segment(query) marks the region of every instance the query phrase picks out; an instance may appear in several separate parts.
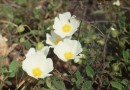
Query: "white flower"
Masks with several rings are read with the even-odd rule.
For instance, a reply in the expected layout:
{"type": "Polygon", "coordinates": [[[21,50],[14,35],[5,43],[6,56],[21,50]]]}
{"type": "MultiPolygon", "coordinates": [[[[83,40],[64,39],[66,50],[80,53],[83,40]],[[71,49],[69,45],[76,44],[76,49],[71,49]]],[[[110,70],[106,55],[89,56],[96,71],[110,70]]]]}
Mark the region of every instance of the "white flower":
{"type": "Polygon", "coordinates": [[[51,36],[50,34],[46,34],[46,43],[50,45],[51,47],[55,47],[59,42],[63,40],[62,38],[53,31],[51,31],[51,36]]]}
{"type": "Polygon", "coordinates": [[[64,61],[68,61],[72,59],[75,59],[78,54],[82,52],[82,48],[80,42],[76,40],[64,39],[64,41],[60,42],[59,43],[54,49],[54,52],[58,57],[59,58],[64,61]]]}
{"type": "Polygon", "coordinates": [[[51,31],[51,35],[47,33],[46,36],[46,43],[50,45],[50,47],[54,47],[53,48],[61,41],[63,41],[63,39],[71,39],[71,36],[69,37],[62,38],[53,31],[51,31]]]}
{"type": "Polygon", "coordinates": [[[65,12],[67,13],[59,14],[59,17],[55,17],[53,28],[54,28],[54,32],[59,35],[59,36],[63,38],[67,36],[71,36],[76,32],[78,27],[79,27],[80,23],[78,20],[76,20],[75,16],[71,16],[70,12],[65,12]]]}
{"type": "Polygon", "coordinates": [[[37,51],[37,53],[34,48],[31,48],[26,55],[26,59],[23,61],[22,66],[23,69],[28,75],[37,79],[40,78],[44,78],[51,75],[52,74],[48,74],[54,69],[52,60],[50,58],[46,58],[47,54],[48,54],[49,48],[48,47],[44,47],[41,51],[37,51]]]}
{"type": "Polygon", "coordinates": [[[113,1],[113,5],[120,6],[120,1],[118,0],[114,2],[113,1]]]}

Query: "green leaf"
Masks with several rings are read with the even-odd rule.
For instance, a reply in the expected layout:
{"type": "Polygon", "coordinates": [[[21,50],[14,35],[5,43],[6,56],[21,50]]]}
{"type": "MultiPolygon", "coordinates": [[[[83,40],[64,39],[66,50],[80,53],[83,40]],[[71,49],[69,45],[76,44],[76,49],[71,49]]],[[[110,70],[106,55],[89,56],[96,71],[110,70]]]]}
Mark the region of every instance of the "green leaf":
{"type": "Polygon", "coordinates": [[[12,11],[8,5],[3,5],[2,8],[3,13],[6,15],[7,15],[8,18],[12,20],[14,16],[13,17],[13,12],[12,11]]]}
{"type": "Polygon", "coordinates": [[[124,79],[120,82],[126,86],[128,86],[129,82],[127,79],[124,79]]]}
{"type": "Polygon", "coordinates": [[[38,9],[34,9],[33,12],[34,16],[36,19],[40,19],[40,11],[38,9]]]}
{"type": "Polygon", "coordinates": [[[0,67],[0,72],[1,74],[6,73],[8,72],[7,68],[3,67],[0,67]]]}
{"type": "Polygon", "coordinates": [[[41,88],[41,90],[51,90],[46,88],[42,87],[44,88],[41,88]]]}
{"type": "Polygon", "coordinates": [[[2,7],[2,11],[6,14],[10,13],[11,12],[8,5],[3,5],[2,7]]]}
{"type": "Polygon", "coordinates": [[[16,4],[17,3],[20,5],[26,5],[27,4],[27,0],[16,0],[16,4]]]}
{"type": "Polygon", "coordinates": [[[83,90],[91,90],[92,85],[92,81],[87,81],[83,84],[82,89],[83,90]]]}
{"type": "Polygon", "coordinates": [[[66,90],[66,88],[64,82],[56,78],[53,80],[53,85],[59,90],[66,90]]]}
{"type": "Polygon", "coordinates": [[[122,90],[122,86],[123,87],[121,83],[114,81],[112,81],[111,84],[111,86],[119,90],[122,90]]]}
{"type": "Polygon", "coordinates": [[[18,69],[18,61],[14,60],[10,63],[9,67],[10,75],[10,77],[14,77],[18,69]]]}
{"type": "Polygon", "coordinates": [[[126,62],[128,62],[128,60],[130,56],[129,49],[125,50],[127,51],[123,51],[123,57],[126,62]]]}
{"type": "Polygon", "coordinates": [[[41,79],[39,79],[37,85],[44,85],[45,84],[45,80],[41,79]]]}
{"type": "Polygon", "coordinates": [[[46,80],[46,83],[49,88],[52,89],[52,85],[51,78],[49,76],[46,80]]]}
{"type": "Polygon", "coordinates": [[[128,71],[130,71],[130,66],[127,67],[128,71]]]}
{"type": "Polygon", "coordinates": [[[19,25],[19,24],[23,22],[24,21],[20,18],[15,17],[14,19],[14,23],[19,25]]]}
{"type": "Polygon", "coordinates": [[[76,73],[76,80],[77,78],[76,83],[78,87],[83,80],[83,78],[80,72],[78,70],[76,73]]]}
{"type": "Polygon", "coordinates": [[[30,49],[31,47],[31,43],[29,41],[25,41],[24,44],[26,48],[26,49],[30,49]]]}
{"type": "Polygon", "coordinates": [[[12,82],[10,81],[5,81],[6,84],[11,86],[12,84],[12,82]]]}
{"type": "Polygon", "coordinates": [[[94,75],[94,70],[89,66],[88,66],[85,68],[87,76],[91,77],[92,79],[94,75]]]}
{"type": "Polygon", "coordinates": [[[18,61],[14,60],[10,63],[9,67],[9,71],[17,71],[18,65],[18,61]]]}

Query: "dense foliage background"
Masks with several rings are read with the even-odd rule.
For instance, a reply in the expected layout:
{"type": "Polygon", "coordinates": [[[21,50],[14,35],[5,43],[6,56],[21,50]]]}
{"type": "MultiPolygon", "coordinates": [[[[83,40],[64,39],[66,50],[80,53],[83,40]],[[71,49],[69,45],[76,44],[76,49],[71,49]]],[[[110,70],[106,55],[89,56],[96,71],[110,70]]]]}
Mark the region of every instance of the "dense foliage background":
{"type": "Polygon", "coordinates": [[[8,39],[7,43],[0,41],[0,90],[8,90],[6,89],[15,90],[75,90],[130,90],[130,0],[124,0],[120,1],[120,6],[113,5],[114,0],[0,0],[0,34],[8,39]],[[25,59],[25,55],[30,47],[35,47],[38,49],[46,45],[45,42],[46,37],[46,33],[50,33],[51,30],[53,30],[52,26],[55,18],[59,13],[63,13],[68,11],[75,15],[81,23],[79,30],[73,35],[73,39],[78,39],[81,43],[83,48],[83,52],[82,52],[85,56],[81,59],[79,63],[74,63],[73,61],[69,62],[63,62],[56,57],[53,52],[50,51],[48,57],[51,57],[54,63],[55,71],[54,69],[52,73],[53,75],[44,79],[37,80],[28,76],[22,69],[21,66],[22,61],[25,59]]]}

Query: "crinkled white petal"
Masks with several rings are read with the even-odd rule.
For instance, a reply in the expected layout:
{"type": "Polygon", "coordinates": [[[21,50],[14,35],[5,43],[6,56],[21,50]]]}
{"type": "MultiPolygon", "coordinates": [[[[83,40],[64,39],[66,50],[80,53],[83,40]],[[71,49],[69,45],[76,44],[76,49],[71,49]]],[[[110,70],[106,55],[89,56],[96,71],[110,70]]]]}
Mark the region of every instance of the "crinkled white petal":
{"type": "Polygon", "coordinates": [[[55,17],[54,22],[53,28],[57,30],[58,28],[62,26],[62,23],[58,17],[55,17]]]}
{"type": "Polygon", "coordinates": [[[40,65],[42,63],[40,62],[46,59],[46,57],[42,54],[44,53],[37,53],[33,54],[33,55],[26,58],[23,62],[22,67],[23,65],[23,70],[25,70],[25,71],[35,66],[36,65],[40,65]]]}
{"type": "Polygon", "coordinates": [[[53,74],[44,74],[39,78],[45,78],[51,76],[53,74]]]}
{"type": "Polygon", "coordinates": [[[71,39],[73,37],[71,36],[68,36],[64,37],[64,39],[71,39]]]}
{"type": "Polygon", "coordinates": [[[75,42],[73,49],[73,50],[76,54],[77,55],[83,51],[83,50],[79,41],[75,41],[74,44],[75,42]]]}
{"type": "Polygon", "coordinates": [[[47,34],[46,35],[47,39],[46,40],[47,45],[48,43],[53,49],[56,45],[55,42],[57,39],[61,39],[62,41],[62,38],[53,31],[51,31],[51,35],[47,34]]]}
{"type": "Polygon", "coordinates": [[[53,31],[51,31],[51,34],[52,38],[56,39],[57,38],[62,38],[53,31]]]}
{"type": "Polygon", "coordinates": [[[74,18],[71,18],[70,21],[71,25],[72,24],[74,31],[76,31],[80,24],[80,22],[74,18]]]}
{"type": "Polygon", "coordinates": [[[50,47],[46,46],[42,48],[41,51],[38,52],[44,53],[42,54],[46,57],[47,56],[50,49],[50,47]]]}
{"type": "Polygon", "coordinates": [[[69,49],[76,53],[76,55],[77,55],[82,52],[82,48],[80,42],[76,40],[64,39],[64,43],[69,47],[69,49]]]}
{"type": "Polygon", "coordinates": [[[58,57],[59,58],[64,61],[68,61],[64,58],[64,53],[67,51],[66,46],[62,43],[64,42],[59,42],[57,46],[54,48],[54,52],[58,57]]]}
{"type": "Polygon", "coordinates": [[[51,35],[47,34],[46,35],[46,44],[48,44],[52,46],[54,45],[53,42],[51,35]]]}
{"type": "Polygon", "coordinates": [[[54,32],[60,36],[62,38],[63,38],[67,35],[66,34],[62,32],[62,28],[60,28],[54,31],[54,32]]]}
{"type": "Polygon", "coordinates": [[[51,31],[51,33],[53,41],[53,45],[56,46],[55,43],[55,41],[58,39],[62,39],[60,40],[64,39],[62,38],[53,31],[51,31]]]}
{"type": "Polygon", "coordinates": [[[28,57],[36,53],[36,52],[35,48],[30,48],[28,52],[25,56],[28,57]]]}
{"type": "Polygon", "coordinates": [[[71,16],[70,12],[65,12],[67,13],[59,14],[59,18],[62,23],[68,23],[68,22],[71,17],[71,16]]]}
{"type": "Polygon", "coordinates": [[[44,64],[44,68],[46,68],[45,74],[46,73],[47,74],[53,70],[54,69],[52,59],[51,58],[47,58],[44,62],[43,66],[44,64]]]}

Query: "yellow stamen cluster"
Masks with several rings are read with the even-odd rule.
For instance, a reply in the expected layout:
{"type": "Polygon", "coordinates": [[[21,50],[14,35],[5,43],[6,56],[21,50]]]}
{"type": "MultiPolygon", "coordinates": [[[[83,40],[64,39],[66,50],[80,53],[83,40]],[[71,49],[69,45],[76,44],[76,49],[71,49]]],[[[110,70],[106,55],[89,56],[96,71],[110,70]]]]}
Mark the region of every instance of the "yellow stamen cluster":
{"type": "Polygon", "coordinates": [[[42,70],[39,68],[33,68],[32,70],[32,74],[36,77],[43,75],[42,74],[42,70]]]}
{"type": "Polygon", "coordinates": [[[64,57],[68,60],[73,58],[74,54],[71,52],[65,52],[64,55],[64,57]]]}
{"type": "Polygon", "coordinates": [[[54,44],[56,45],[61,41],[63,40],[60,38],[58,38],[54,40],[54,44]]]}
{"type": "Polygon", "coordinates": [[[66,33],[70,32],[72,28],[73,27],[69,24],[64,24],[62,27],[62,31],[66,33]]]}

